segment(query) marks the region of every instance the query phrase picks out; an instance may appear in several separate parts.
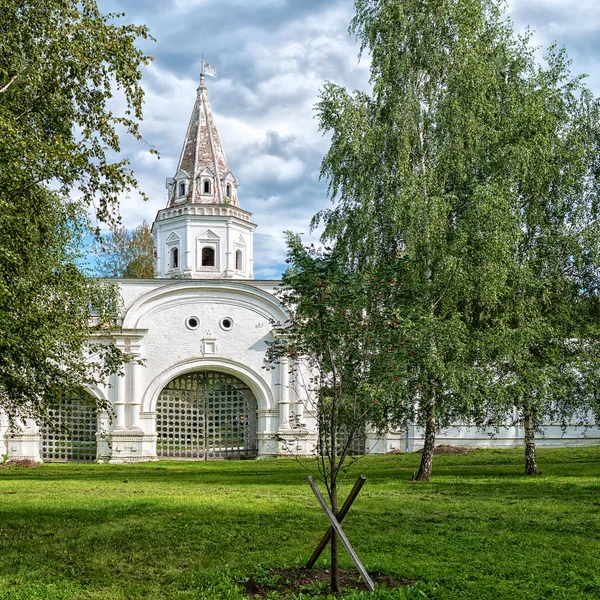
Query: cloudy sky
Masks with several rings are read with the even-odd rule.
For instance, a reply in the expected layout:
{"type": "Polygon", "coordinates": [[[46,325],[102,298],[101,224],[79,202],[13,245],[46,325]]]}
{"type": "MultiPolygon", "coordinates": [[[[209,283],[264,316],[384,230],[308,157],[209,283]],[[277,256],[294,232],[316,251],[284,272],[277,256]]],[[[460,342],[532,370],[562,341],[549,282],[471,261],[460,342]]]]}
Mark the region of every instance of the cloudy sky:
{"type": "MultiPolygon", "coordinates": [[[[195,95],[202,56],[217,67],[218,79],[207,78],[209,96],[229,165],[240,184],[240,206],[253,213],[253,221],[258,224],[255,240],[255,278],[277,279],[285,267],[284,229],[308,234],[310,218],[318,211],[329,206],[326,185],[318,180],[320,163],[329,143],[318,131],[313,109],[319,89],[326,79],[352,89],[368,89],[368,56],[358,63],[358,45],[346,32],[353,13],[353,0],[99,0],[103,11],[126,12],[126,21],[147,24],[157,41],[142,46],[156,60],[144,70],[143,84],[146,94],[142,135],[161,152],[160,160],[149,154],[144,144],[124,139],[121,150],[130,160],[142,187],[151,200],[144,202],[135,197],[123,201],[121,209],[124,224],[131,229],[144,219],[151,221],[166,203],[165,178],[174,175],[195,95]]],[[[589,73],[588,86],[600,96],[600,75],[597,62],[600,58],[600,2],[596,0],[510,0],[509,13],[519,31],[529,25],[534,31],[534,42],[546,48],[553,40],[564,46],[573,62],[572,73],[589,73]]]]}

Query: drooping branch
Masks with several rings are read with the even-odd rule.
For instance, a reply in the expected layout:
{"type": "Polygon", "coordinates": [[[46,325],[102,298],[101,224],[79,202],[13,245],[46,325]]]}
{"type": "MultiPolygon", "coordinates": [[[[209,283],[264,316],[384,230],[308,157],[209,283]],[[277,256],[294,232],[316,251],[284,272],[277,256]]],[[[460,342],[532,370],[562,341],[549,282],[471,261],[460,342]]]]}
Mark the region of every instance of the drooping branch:
{"type": "Polygon", "coordinates": [[[0,88],[0,93],[5,93],[14,82],[20,77],[20,73],[15,75],[14,75],[4,86],[0,88]]]}

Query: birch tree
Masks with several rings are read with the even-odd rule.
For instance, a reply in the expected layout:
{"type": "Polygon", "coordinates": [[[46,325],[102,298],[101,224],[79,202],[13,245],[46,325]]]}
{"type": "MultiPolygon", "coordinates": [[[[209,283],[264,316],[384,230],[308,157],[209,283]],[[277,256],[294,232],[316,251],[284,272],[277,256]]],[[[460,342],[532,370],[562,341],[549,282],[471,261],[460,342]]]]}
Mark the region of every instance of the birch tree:
{"type": "Polygon", "coordinates": [[[131,230],[119,225],[114,225],[109,233],[101,238],[97,244],[97,253],[98,257],[96,270],[102,277],[133,278],[152,278],[154,274],[154,263],[153,254],[154,244],[150,224],[144,220],[141,224],[131,230]]]}
{"type": "MultiPolygon", "coordinates": [[[[361,267],[388,263],[400,255],[407,260],[397,262],[397,304],[400,326],[405,328],[404,338],[415,348],[412,364],[408,364],[401,407],[409,397],[416,405],[415,423],[424,427],[424,449],[417,480],[430,479],[436,432],[452,422],[468,422],[490,409],[490,398],[502,405],[499,364],[508,364],[517,354],[535,350],[513,333],[519,282],[524,277],[531,286],[541,272],[535,257],[535,240],[526,233],[535,231],[545,210],[562,220],[563,232],[571,225],[582,231],[578,239],[595,240],[595,111],[590,93],[583,93],[580,105],[573,100],[556,113],[553,99],[560,96],[566,74],[564,61],[538,68],[528,36],[517,36],[503,15],[503,4],[495,0],[357,0],[351,30],[360,39],[362,51],[370,53],[372,93],[352,92],[328,82],[323,88],[317,108],[321,129],[332,134],[332,142],[321,168],[336,207],[318,214],[313,223],[325,222],[324,240],[346,250],[347,257],[361,267]],[[572,197],[577,188],[587,188],[587,211],[563,211],[560,198],[572,197]],[[581,142],[569,154],[568,133],[571,122],[582,133],[581,142]],[[562,143],[543,147],[553,136],[562,143]],[[536,202],[527,201],[533,192],[536,202]]],[[[568,255],[563,240],[548,235],[543,239],[556,241],[554,267],[568,255]]],[[[547,317],[564,331],[570,328],[566,312],[547,317]]],[[[588,243],[588,273],[597,253],[588,243]]],[[[571,277],[574,282],[581,265],[576,259],[571,277]]],[[[568,89],[573,96],[582,88],[579,81],[568,89]]],[[[565,283],[555,268],[552,277],[565,283]]]]}
{"type": "Polygon", "coordinates": [[[518,225],[509,277],[508,295],[503,299],[501,320],[504,324],[498,355],[495,389],[485,404],[487,422],[508,425],[518,423],[524,428],[525,472],[532,475],[538,472],[535,450],[535,433],[541,433],[546,422],[560,425],[564,431],[569,424],[589,425],[598,414],[597,391],[600,387],[600,341],[598,336],[599,228],[598,217],[600,104],[583,84],[583,77],[572,77],[565,51],[552,46],[546,54],[546,66],[531,66],[520,86],[519,116],[512,120],[514,131],[506,152],[505,178],[511,182],[513,193],[511,208],[518,225]]]}

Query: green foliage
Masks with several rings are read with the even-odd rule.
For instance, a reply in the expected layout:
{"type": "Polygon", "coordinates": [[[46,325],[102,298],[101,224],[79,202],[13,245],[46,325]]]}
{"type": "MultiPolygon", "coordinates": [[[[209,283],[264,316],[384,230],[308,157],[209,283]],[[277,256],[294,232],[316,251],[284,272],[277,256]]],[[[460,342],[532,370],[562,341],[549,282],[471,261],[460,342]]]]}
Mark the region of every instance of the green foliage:
{"type": "Polygon", "coordinates": [[[75,188],[87,206],[93,202],[99,219],[107,220],[118,205],[118,195],[137,186],[126,159],[112,163],[108,153],[120,151],[117,126],[140,139],[138,123],[142,115],[143,92],[139,84],[141,64],[147,64],[151,59],[135,47],[136,39],[149,37],[147,27],[140,25],[116,25],[115,20],[123,15],[101,14],[95,0],[51,0],[40,3],[0,0],[0,130],[3,136],[0,151],[0,205],[17,202],[24,191],[41,183],[56,182],[65,196],[75,188]],[[124,115],[115,114],[109,104],[116,90],[124,97],[124,115]]]}
{"type": "Polygon", "coordinates": [[[551,47],[545,68],[536,64],[528,36],[517,37],[502,13],[503,4],[496,0],[445,2],[438,0],[357,0],[351,28],[371,57],[372,95],[325,84],[317,108],[321,129],[332,134],[332,145],[321,166],[336,206],[315,216],[314,223],[325,222],[324,239],[360,268],[376,269],[393,264],[396,271],[398,320],[408,343],[414,346],[412,365],[408,363],[399,415],[409,400],[419,404],[415,420],[427,430],[420,479],[428,479],[435,431],[451,422],[476,420],[479,424],[506,422],[509,406],[536,399],[539,417],[554,410],[565,421],[575,410],[589,408],[596,383],[598,280],[598,103],[578,78],[571,78],[564,52],[551,47]]]}
{"type": "Polygon", "coordinates": [[[565,425],[570,421],[589,422],[594,411],[599,415],[596,394],[600,384],[600,341],[598,329],[600,235],[598,197],[600,182],[598,178],[598,142],[600,138],[600,104],[578,78],[571,78],[565,51],[551,47],[546,57],[547,68],[531,68],[520,99],[519,114],[514,120],[518,132],[507,149],[511,172],[506,174],[513,187],[510,209],[516,217],[518,232],[514,241],[514,254],[509,265],[510,290],[503,298],[502,309],[497,316],[505,330],[494,340],[498,345],[494,365],[498,383],[484,419],[488,424],[505,421],[515,405],[517,409],[517,419],[533,432],[546,420],[565,425]]]}
{"type": "Polygon", "coordinates": [[[114,225],[111,229],[111,233],[102,237],[98,244],[97,253],[99,257],[96,267],[97,272],[104,277],[131,278],[150,278],[154,277],[153,240],[150,225],[145,220],[131,231],[122,226],[114,225]]]}
{"type": "Polygon", "coordinates": [[[117,290],[112,285],[87,278],[77,265],[78,251],[87,228],[79,219],[77,208],[64,202],[55,194],[40,187],[33,187],[25,193],[18,204],[4,208],[0,230],[0,246],[3,258],[0,262],[0,405],[11,420],[17,416],[44,416],[47,410],[56,404],[62,395],[77,394],[82,386],[92,386],[120,367],[124,357],[106,338],[116,323],[120,307],[117,290]]]}
{"type": "MultiPolygon", "coordinates": [[[[36,469],[0,468],[0,598],[113,599],[244,598],[239,582],[257,572],[257,564],[276,569],[302,566],[328,525],[305,482],[305,470],[293,461],[282,459],[261,461],[165,462],[126,465],[44,464],[36,469]]],[[[598,497],[600,446],[584,448],[538,450],[543,475],[533,479],[522,476],[522,449],[481,450],[470,455],[440,455],[430,484],[416,485],[409,480],[419,463],[419,455],[369,456],[359,463],[369,479],[344,522],[344,528],[368,570],[418,581],[430,600],[595,598],[600,591],[596,557],[600,554],[598,497]]],[[[340,556],[343,568],[355,568],[343,551],[340,556]]],[[[345,494],[352,485],[350,481],[341,488],[345,494]]],[[[325,557],[316,566],[327,568],[325,557]]]]}
{"type": "Polygon", "coordinates": [[[304,247],[301,238],[288,232],[287,237],[289,267],[283,275],[278,297],[291,316],[288,322],[277,324],[274,342],[269,344],[266,361],[269,367],[288,359],[293,379],[305,390],[300,399],[306,403],[305,409],[318,421],[317,455],[321,458],[321,478],[330,490],[337,486],[339,472],[347,458],[353,439],[364,438],[366,425],[387,429],[388,423],[387,414],[400,382],[400,373],[410,352],[400,335],[399,325],[388,300],[393,294],[394,281],[385,278],[384,274],[356,270],[337,253],[326,248],[304,247]]]}
{"type": "Polygon", "coordinates": [[[149,37],[145,26],[115,24],[120,15],[102,15],[94,0],[49,0],[44,3],[0,0],[0,233],[0,407],[11,417],[42,416],[61,394],[68,394],[101,380],[109,372],[115,372],[123,362],[123,357],[106,336],[119,311],[117,291],[110,286],[88,280],[78,267],[75,249],[85,229],[87,210],[92,205],[99,220],[114,220],[120,192],[128,192],[137,184],[125,160],[113,161],[112,156],[120,151],[117,127],[139,138],[138,123],[141,118],[142,93],[140,66],[150,59],[134,46],[137,39],[149,37]],[[114,114],[111,100],[117,89],[123,97],[123,115],[114,114]]]}
{"type": "MultiPolygon", "coordinates": [[[[399,403],[396,399],[406,358],[411,352],[401,337],[401,328],[389,301],[395,282],[382,272],[358,270],[335,251],[303,246],[301,237],[287,233],[289,267],[282,277],[282,285],[278,297],[291,316],[288,322],[277,325],[274,341],[268,345],[266,365],[280,364],[291,372],[294,390],[303,390],[298,400],[305,405],[303,412],[314,418],[317,424],[317,439],[316,452],[319,478],[326,486],[333,514],[337,515],[338,505],[337,496],[339,485],[345,474],[347,460],[354,460],[352,449],[354,440],[364,441],[367,426],[386,430],[391,405],[399,415],[399,403]]],[[[332,544],[332,591],[337,591],[337,552],[332,544]]],[[[295,433],[300,439],[307,433],[304,423],[294,422],[295,433]]],[[[404,422],[412,416],[413,404],[405,405],[404,422]]]]}

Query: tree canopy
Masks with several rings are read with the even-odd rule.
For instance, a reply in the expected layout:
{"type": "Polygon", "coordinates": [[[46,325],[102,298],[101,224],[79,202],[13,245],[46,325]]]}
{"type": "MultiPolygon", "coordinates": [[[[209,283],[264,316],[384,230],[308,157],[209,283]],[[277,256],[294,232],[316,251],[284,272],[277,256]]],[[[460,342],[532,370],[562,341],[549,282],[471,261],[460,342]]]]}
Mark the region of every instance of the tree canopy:
{"type": "Polygon", "coordinates": [[[99,380],[104,372],[117,370],[124,359],[108,339],[96,346],[93,333],[106,332],[118,313],[116,290],[86,278],[81,271],[74,249],[85,226],[87,210],[91,207],[99,220],[116,220],[119,194],[131,191],[137,184],[126,159],[119,159],[119,128],[139,139],[138,123],[142,116],[141,66],[151,59],[135,46],[138,39],[150,37],[146,26],[117,24],[122,15],[102,14],[94,0],[51,0],[31,3],[20,0],[0,0],[0,361],[0,407],[12,417],[44,414],[46,407],[60,395],[99,380]],[[122,103],[112,99],[120,94],[122,103]]]}
{"type": "Polygon", "coordinates": [[[594,412],[598,413],[597,392],[600,381],[600,340],[598,336],[598,300],[600,229],[598,222],[598,142],[600,138],[600,103],[582,83],[582,78],[571,78],[565,52],[552,46],[547,53],[545,67],[532,68],[522,86],[518,119],[518,134],[511,143],[508,173],[513,191],[510,207],[518,226],[509,274],[510,291],[503,299],[501,317],[505,327],[494,363],[497,385],[491,402],[485,402],[487,423],[517,421],[525,426],[526,472],[536,474],[534,435],[548,421],[564,427],[570,422],[590,424],[594,412]],[[518,418],[510,418],[515,407],[518,418]],[[504,410],[504,419],[498,416],[504,410]]]}
{"type": "Polygon", "coordinates": [[[95,0],[49,0],[42,3],[33,3],[16,0],[0,0],[0,130],[3,134],[0,149],[0,203],[14,203],[29,188],[44,183],[56,184],[64,196],[77,194],[85,205],[94,204],[99,220],[107,220],[118,205],[118,195],[136,187],[136,181],[129,168],[127,159],[111,160],[120,150],[117,126],[140,139],[139,122],[142,116],[143,91],[140,85],[141,67],[151,59],[136,47],[137,39],[150,37],[144,25],[120,25],[115,22],[124,15],[101,13],[95,0]],[[113,98],[117,91],[124,101],[123,114],[116,113],[113,98]]]}
{"type": "Polygon", "coordinates": [[[0,262],[0,407],[9,418],[42,417],[66,395],[77,394],[82,387],[91,387],[103,381],[106,375],[119,369],[124,359],[120,351],[110,343],[110,330],[116,326],[120,308],[116,289],[110,285],[87,278],[78,265],[81,238],[89,230],[74,207],[65,203],[57,195],[37,185],[29,189],[17,205],[5,206],[2,212],[2,226],[0,230],[0,246],[3,252],[0,262]]]}
{"type": "MultiPolygon", "coordinates": [[[[597,210],[598,103],[579,79],[570,76],[564,52],[551,48],[545,66],[537,65],[528,36],[517,36],[502,12],[503,4],[495,0],[357,0],[351,28],[371,57],[372,94],[351,92],[329,82],[323,87],[317,108],[321,129],[332,134],[332,143],[321,168],[336,207],[318,214],[313,223],[325,222],[324,238],[360,268],[392,264],[396,267],[398,321],[406,340],[415,347],[412,364],[408,364],[401,409],[410,398],[416,407],[415,422],[425,428],[425,446],[417,479],[429,479],[436,430],[453,422],[473,420],[508,396],[508,388],[502,386],[500,363],[515,375],[513,359],[534,355],[541,339],[564,345],[574,337],[586,338],[587,348],[596,343],[577,311],[584,288],[595,298],[590,282],[597,281],[598,237],[597,210]],[[537,321],[517,307],[535,306],[537,321]],[[527,337],[536,323],[540,326],[536,335],[527,337]],[[562,296],[560,305],[550,301],[562,296]]],[[[559,352],[546,354],[558,370],[567,368],[559,352]]]]}
{"type": "MultiPolygon", "coordinates": [[[[391,299],[394,294],[394,282],[389,273],[358,270],[329,248],[304,247],[299,236],[287,233],[289,267],[283,275],[278,297],[291,316],[288,322],[276,324],[274,341],[269,344],[266,360],[267,366],[278,364],[290,371],[296,403],[302,406],[301,411],[290,418],[294,439],[281,438],[292,448],[296,448],[295,438],[302,439],[309,433],[304,422],[304,417],[313,417],[317,425],[315,450],[319,476],[327,490],[333,514],[337,516],[338,506],[337,494],[339,486],[358,446],[365,446],[366,428],[387,430],[389,410],[393,400],[398,414],[397,389],[400,384],[405,362],[411,351],[403,342],[391,299]]],[[[331,539],[331,591],[339,591],[337,541],[335,532],[331,539]]],[[[309,470],[314,466],[314,460],[305,460],[304,465],[309,470]]],[[[413,407],[410,402],[405,411],[412,416],[413,407]]]]}

